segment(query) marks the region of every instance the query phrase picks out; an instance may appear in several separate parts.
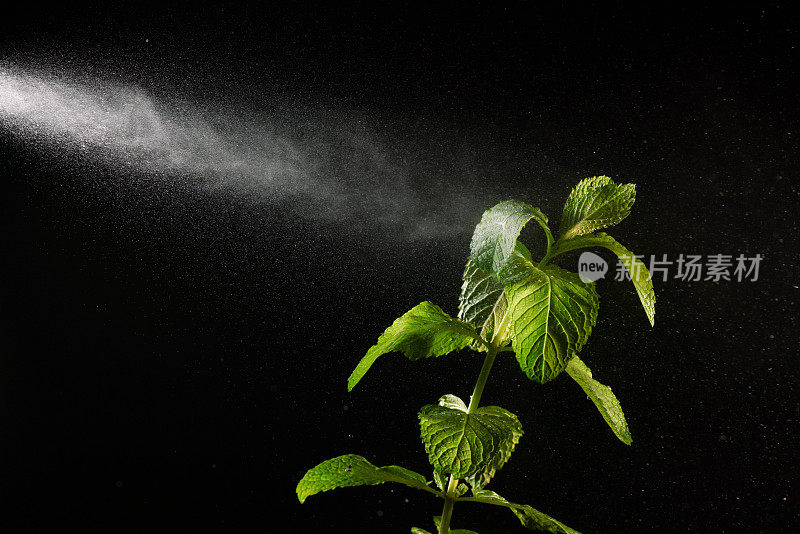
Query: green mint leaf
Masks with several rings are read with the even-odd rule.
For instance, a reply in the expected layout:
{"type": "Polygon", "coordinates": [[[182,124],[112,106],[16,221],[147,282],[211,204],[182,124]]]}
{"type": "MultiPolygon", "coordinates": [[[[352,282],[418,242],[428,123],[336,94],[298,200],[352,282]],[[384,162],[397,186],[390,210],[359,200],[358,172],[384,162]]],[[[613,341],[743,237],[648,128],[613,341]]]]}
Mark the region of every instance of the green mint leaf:
{"type": "Polygon", "coordinates": [[[511,439],[500,440],[499,447],[489,463],[480,469],[472,474],[464,478],[472,488],[476,488],[481,489],[487,485],[496,474],[510,458],[519,439],[523,433],[521,425],[516,417],[505,409],[493,406],[483,408],[479,408],[475,413],[496,414],[501,417],[511,416],[512,430],[511,439]]]}
{"type": "Polygon", "coordinates": [[[465,478],[465,479],[474,490],[482,489],[490,482],[490,478],[486,476],[487,474],[485,471],[481,471],[469,477],[465,478]]]}
{"type": "Polygon", "coordinates": [[[299,500],[302,504],[309,496],[336,488],[380,484],[386,482],[392,482],[401,483],[414,488],[439,494],[428,487],[426,479],[420,474],[398,466],[376,467],[361,456],[348,454],[325,461],[308,471],[297,485],[296,492],[299,500]]]}
{"type": "Polygon", "coordinates": [[[630,209],[635,199],[635,184],[616,184],[609,177],[601,176],[583,179],[572,191],[564,207],[559,232],[560,240],[566,240],[576,236],[589,233],[618,223],[630,213],[630,209]]]}
{"type": "Polygon", "coordinates": [[[496,276],[500,273],[504,265],[516,250],[517,246],[517,239],[522,229],[528,221],[532,219],[536,220],[547,234],[548,252],[553,241],[552,234],[547,224],[547,218],[539,209],[522,202],[511,200],[499,203],[485,212],[481,220],[476,227],[471,242],[471,258],[479,269],[496,276]]]}
{"type": "MultiPolygon", "coordinates": [[[[515,250],[496,277],[491,275],[480,269],[472,259],[468,260],[463,276],[463,282],[459,302],[459,311],[458,318],[473,325],[481,330],[481,337],[485,340],[491,340],[495,327],[503,320],[507,307],[507,303],[504,293],[504,284],[511,284],[519,281],[529,276],[532,265],[530,261],[530,253],[525,246],[517,241],[515,250]]],[[[486,350],[478,343],[473,343],[471,347],[480,350],[486,350]]],[[[503,340],[497,340],[502,345],[503,340]]]]}
{"type": "Polygon", "coordinates": [[[446,394],[439,399],[436,406],[452,410],[459,411],[468,412],[468,407],[461,398],[455,395],[450,394],[446,394]]]}
{"type": "Polygon", "coordinates": [[[348,379],[348,390],[351,391],[380,355],[396,351],[402,352],[412,361],[425,357],[439,356],[462,349],[475,340],[480,342],[480,337],[472,326],[465,322],[451,317],[445,313],[438,306],[426,301],[416,306],[395,321],[379,338],[377,343],[368,350],[348,379]]]}
{"type": "Polygon", "coordinates": [[[448,479],[446,475],[435,469],[434,470],[434,481],[439,489],[444,492],[447,488],[448,483],[448,479]]]}
{"type": "Polygon", "coordinates": [[[649,321],[654,327],[655,305],[655,295],[650,274],[643,262],[636,258],[635,255],[609,235],[599,231],[599,233],[576,237],[567,241],[557,243],[553,250],[553,256],[575,249],[593,247],[603,247],[615,253],[627,269],[649,321]]]}
{"type": "Polygon", "coordinates": [[[594,403],[602,416],[618,438],[627,445],[631,444],[632,440],[625,417],[619,402],[609,386],[604,385],[593,379],[591,370],[576,356],[571,359],[567,367],[568,374],[575,380],[594,403]]]}
{"type": "Polygon", "coordinates": [[[498,346],[502,346],[509,337],[508,329],[502,339],[493,339],[495,331],[502,322],[506,316],[508,307],[505,292],[503,292],[498,299],[491,313],[484,324],[481,334],[484,340],[493,340],[498,346]]]}
{"type": "Polygon", "coordinates": [[[547,265],[541,268],[533,267],[531,276],[526,280],[506,289],[510,316],[510,328],[514,351],[521,367],[528,377],[543,384],[556,377],[566,366],[570,358],[577,354],[588,338],[596,321],[599,304],[599,298],[592,284],[584,284],[576,274],[562,269],[554,265],[547,265]]]}
{"type": "Polygon", "coordinates": [[[511,285],[521,281],[532,275],[533,266],[532,262],[524,257],[521,253],[514,251],[509,257],[496,274],[499,281],[505,286],[511,285]]]}
{"type": "Polygon", "coordinates": [[[564,534],[580,534],[579,532],[567,526],[553,518],[535,509],[528,505],[523,505],[512,503],[491,490],[473,490],[473,497],[461,498],[457,500],[464,501],[480,502],[510,508],[513,513],[518,517],[523,526],[529,529],[564,534]]]}
{"type": "Polygon", "coordinates": [[[492,475],[503,466],[510,456],[523,433],[521,424],[514,414],[496,406],[480,407],[473,413],[468,413],[467,407],[460,398],[453,395],[444,395],[437,405],[424,405],[419,414],[422,440],[428,453],[430,462],[440,472],[460,478],[465,478],[479,472],[486,471],[492,475]]]}
{"type": "Polygon", "coordinates": [[[504,285],[487,272],[480,269],[474,260],[468,259],[462,278],[463,282],[459,302],[458,318],[479,328],[483,327],[498,299],[504,291],[504,285]]]}
{"type": "Polygon", "coordinates": [[[531,261],[532,261],[532,257],[530,252],[525,245],[524,246],[521,242],[517,241],[515,247],[515,251],[522,255],[526,260],[531,261]]]}
{"type": "Polygon", "coordinates": [[[431,534],[430,532],[424,529],[417,527],[412,527],[411,529],[411,533],[414,534],[431,534]]]}
{"type": "MultiPolygon", "coordinates": [[[[464,281],[459,301],[459,318],[474,325],[481,330],[480,335],[485,340],[491,340],[496,326],[501,322],[505,315],[507,307],[503,284],[477,267],[473,261],[469,259],[464,274],[464,281]]],[[[515,264],[524,263],[526,269],[532,265],[518,252],[514,252],[514,260],[506,263],[507,268],[506,272],[510,272],[510,267],[515,264]]],[[[470,346],[477,350],[486,350],[483,344],[475,342],[470,346]]],[[[496,340],[499,345],[503,340],[496,340]]],[[[530,273],[526,272],[525,277],[530,273]]]]}

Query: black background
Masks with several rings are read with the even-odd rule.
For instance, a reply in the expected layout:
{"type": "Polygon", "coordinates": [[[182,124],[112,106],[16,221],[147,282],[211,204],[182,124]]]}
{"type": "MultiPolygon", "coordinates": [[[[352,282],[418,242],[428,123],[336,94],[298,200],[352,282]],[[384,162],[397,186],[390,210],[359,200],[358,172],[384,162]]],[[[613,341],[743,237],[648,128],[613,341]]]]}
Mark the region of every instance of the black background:
{"type": "MultiPolygon", "coordinates": [[[[601,317],[581,357],[621,400],[635,440],[629,449],[616,440],[583,393],[565,378],[541,387],[526,380],[511,357],[497,361],[483,400],[518,413],[527,433],[491,487],[511,500],[530,504],[583,532],[791,532],[800,529],[797,477],[799,403],[797,318],[798,278],[798,24],[778,2],[719,10],[693,4],[638,7],[617,3],[451,6],[447,9],[253,5],[246,7],[159,6],[18,7],[0,22],[0,60],[9,65],[49,67],[141,85],[156,94],[179,94],[183,99],[240,101],[253,108],[275,95],[294,106],[366,115],[398,158],[418,158],[410,184],[436,210],[439,188],[465,188],[476,200],[461,214],[465,227],[439,239],[399,240],[388,227],[308,218],[301,203],[262,203],[207,191],[174,188],[76,151],[0,128],[4,247],[2,363],[2,485],[9,531],[177,531],[406,532],[414,525],[430,529],[441,503],[404,487],[352,488],[314,496],[300,506],[293,489],[305,470],[327,458],[353,451],[380,465],[395,463],[428,473],[416,421],[417,408],[449,392],[468,398],[481,361],[469,352],[414,364],[395,354],[381,358],[354,392],[347,394],[344,381],[360,357],[392,319],[426,299],[454,314],[471,231],[482,210],[507,197],[539,205],[556,225],[563,201],[578,179],[600,173],[638,184],[633,214],[611,233],[638,254],[763,254],[758,282],[657,282],[656,327],[650,330],[631,286],[600,281],[601,317]]],[[[463,504],[455,509],[453,525],[485,533],[523,530],[507,510],[463,504]]]]}

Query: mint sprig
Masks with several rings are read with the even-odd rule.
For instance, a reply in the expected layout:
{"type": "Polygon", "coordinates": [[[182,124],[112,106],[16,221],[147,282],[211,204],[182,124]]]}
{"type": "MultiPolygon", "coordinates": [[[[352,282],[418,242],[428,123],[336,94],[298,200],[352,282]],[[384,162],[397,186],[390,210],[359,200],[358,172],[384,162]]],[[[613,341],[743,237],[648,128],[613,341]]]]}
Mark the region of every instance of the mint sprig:
{"type": "MultiPolygon", "coordinates": [[[[352,390],[381,355],[398,351],[412,361],[445,355],[469,347],[486,355],[468,405],[455,395],[445,395],[435,404],[423,406],[419,413],[420,435],[433,470],[434,487],[420,474],[398,466],[376,467],[361,456],[350,454],[330,459],[309,470],[295,488],[301,504],[311,495],[336,488],[397,482],[435,495],[445,500],[442,515],[434,518],[438,534],[468,534],[474,531],[449,529],[455,503],[476,502],[509,508],[527,529],[564,534],[578,534],[575,530],[528,505],[513,503],[485,487],[508,461],[524,433],[518,416],[499,406],[479,406],[495,359],[502,353],[512,351],[523,373],[534,382],[543,384],[557,378],[564,370],[583,390],[620,441],[630,446],[632,439],[621,405],[610,388],[596,380],[588,366],[576,356],[588,341],[597,320],[600,300],[593,283],[584,283],[577,274],[550,263],[563,253],[582,248],[603,247],[615,253],[628,271],[651,325],[655,322],[655,294],[645,265],[612,237],[598,230],[617,224],[628,216],[636,195],[634,184],[617,184],[605,175],[581,180],[568,197],[560,222],[558,239],[554,239],[547,217],[537,208],[515,200],[501,202],[485,212],[472,237],[469,256],[464,272],[456,319],[426,300],[408,311],[390,325],[367,352],[348,379],[348,390],[352,390]],[[544,232],[548,245],[541,258],[536,259],[519,239],[523,227],[533,219],[544,232]]],[[[411,532],[431,534],[416,526],[411,532]]]]}

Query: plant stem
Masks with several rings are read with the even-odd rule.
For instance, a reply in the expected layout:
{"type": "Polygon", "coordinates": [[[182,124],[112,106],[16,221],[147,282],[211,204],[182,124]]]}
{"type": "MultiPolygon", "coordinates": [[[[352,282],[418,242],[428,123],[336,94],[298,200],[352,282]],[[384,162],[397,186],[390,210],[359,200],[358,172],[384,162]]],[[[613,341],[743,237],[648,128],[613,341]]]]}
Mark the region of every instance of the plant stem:
{"type": "Polygon", "coordinates": [[[473,413],[477,410],[487,380],[496,356],[498,352],[498,348],[492,344],[485,358],[475,386],[468,409],[468,415],[473,413]]]}
{"type": "Polygon", "coordinates": [[[456,495],[456,490],[458,483],[458,479],[455,479],[451,474],[445,497],[445,502],[439,527],[438,534],[447,534],[450,532],[449,527],[456,495]]]}
{"type": "Polygon", "coordinates": [[[510,314],[506,314],[495,332],[491,341],[473,392],[468,409],[469,414],[474,413],[478,408],[484,388],[496,356],[501,350],[501,345],[509,324],[510,314]]]}
{"type": "MultiPolygon", "coordinates": [[[[497,354],[501,351],[500,345],[502,342],[508,327],[509,315],[507,313],[503,320],[497,329],[490,344],[476,383],[470,402],[467,413],[471,414],[475,412],[479,405],[483,391],[495,359],[497,354]]],[[[458,485],[458,480],[451,475],[445,496],[445,502],[438,532],[438,534],[448,534],[450,520],[452,516],[454,504],[456,496],[456,489],[458,485]]]]}

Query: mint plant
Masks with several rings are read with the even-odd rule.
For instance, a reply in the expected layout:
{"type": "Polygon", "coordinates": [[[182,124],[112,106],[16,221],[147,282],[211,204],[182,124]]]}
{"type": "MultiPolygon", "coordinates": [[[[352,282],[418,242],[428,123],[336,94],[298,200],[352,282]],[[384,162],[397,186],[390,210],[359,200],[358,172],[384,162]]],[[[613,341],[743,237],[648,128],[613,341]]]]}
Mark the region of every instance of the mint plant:
{"type": "MultiPolygon", "coordinates": [[[[603,247],[615,253],[627,269],[651,325],[654,324],[655,298],[649,273],[641,261],[609,235],[596,231],[621,222],[629,213],[635,197],[635,184],[616,184],[606,176],[583,179],[570,193],[563,210],[556,241],[541,210],[519,201],[505,201],[486,211],[475,229],[464,274],[457,319],[450,316],[433,303],[422,302],[393,322],[368,351],[347,380],[350,392],[381,355],[399,351],[412,361],[443,355],[469,347],[486,355],[468,405],[454,394],[443,395],[436,404],[424,405],[418,415],[422,441],[433,469],[433,482],[420,474],[398,466],[377,467],[359,455],[349,454],[330,459],[309,470],[295,488],[300,503],[313,494],[337,488],[395,482],[430,493],[444,500],[442,515],[434,518],[438,534],[473,532],[449,529],[455,503],[476,502],[509,508],[527,529],[573,534],[577,531],[530,506],[511,502],[485,487],[509,459],[524,432],[517,416],[499,406],[480,406],[481,396],[498,353],[512,352],[524,373],[532,380],[543,385],[565,372],[584,390],[619,440],[630,446],[631,436],[621,407],[612,390],[594,379],[590,368],[576,356],[587,341],[597,319],[599,299],[593,284],[551,262],[561,254],[578,248],[603,247]],[[522,228],[533,219],[546,235],[547,245],[544,257],[534,262],[528,249],[518,240],[522,228]]],[[[428,531],[414,526],[412,533],[422,534],[428,531]]]]}

